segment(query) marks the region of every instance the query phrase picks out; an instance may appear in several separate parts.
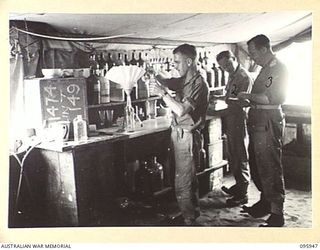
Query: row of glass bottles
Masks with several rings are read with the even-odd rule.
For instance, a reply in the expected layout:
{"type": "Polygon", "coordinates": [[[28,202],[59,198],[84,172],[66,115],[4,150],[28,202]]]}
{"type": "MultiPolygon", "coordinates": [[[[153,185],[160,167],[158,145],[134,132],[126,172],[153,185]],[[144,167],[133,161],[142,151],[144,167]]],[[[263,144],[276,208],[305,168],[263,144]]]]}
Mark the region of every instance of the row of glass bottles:
{"type": "MultiPolygon", "coordinates": [[[[107,53],[107,57],[105,59],[104,53],[90,55],[89,62],[89,66],[94,70],[99,70],[99,75],[104,76],[108,70],[114,66],[127,65],[136,65],[144,68],[153,67],[156,72],[163,71],[169,72],[173,71],[174,66],[172,57],[150,57],[149,59],[149,54],[140,52],[138,53],[138,57],[136,60],[136,53],[137,52],[133,51],[130,60],[128,60],[128,54],[118,53],[116,54],[116,58],[113,58],[113,53],[107,53]]],[[[227,75],[220,67],[216,66],[216,63],[212,63],[212,68],[210,65],[213,60],[207,56],[207,52],[205,50],[203,58],[201,52],[199,53],[198,58],[198,64],[199,68],[206,72],[207,80],[210,87],[218,87],[225,86],[227,81],[227,75]]]]}
{"type": "Polygon", "coordinates": [[[89,67],[95,69],[93,70],[99,69],[103,71],[102,75],[105,75],[106,71],[114,66],[129,65],[136,65],[140,67],[146,68],[150,66],[154,67],[156,71],[161,70],[165,70],[169,72],[173,66],[173,57],[155,57],[149,58],[149,54],[140,52],[138,53],[138,57],[136,60],[136,53],[134,50],[131,55],[131,59],[128,61],[128,54],[118,53],[116,54],[116,58],[114,58],[112,53],[107,53],[106,59],[103,52],[99,54],[91,54],[89,60],[89,67]]]}
{"type": "Polygon", "coordinates": [[[216,66],[216,63],[212,63],[212,67],[210,67],[210,62],[211,60],[207,57],[207,53],[205,51],[204,53],[204,57],[202,57],[201,51],[198,56],[198,63],[199,69],[203,71],[205,73],[206,79],[209,85],[209,87],[216,88],[222,87],[226,85],[228,76],[226,72],[219,67],[216,66]]]}
{"type": "MultiPolygon", "coordinates": [[[[127,59],[127,55],[125,55],[124,61],[122,58],[122,54],[118,52],[118,59],[113,61],[111,53],[108,53],[107,59],[103,59],[105,58],[102,52],[99,57],[96,57],[95,54],[91,55],[89,59],[90,69],[90,75],[87,80],[88,104],[90,105],[94,105],[103,103],[107,103],[111,101],[123,101],[126,97],[121,89],[117,84],[108,81],[105,77],[106,72],[114,66],[127,65],[136,65],[140,67],[146,67],[145,63],[141,57],[141,53],[139,54],[139,58],[140,59],[136,60],[133,52],[132,58],[129,62],[127,59]],[[112,89],[110,94],[110,88],[112,89]]],[[[149,98],[149,89],[146,85],[144,81],[139,80],[138,85],[138,90],[136,86],[131,93],[131,100],[135,100],[141,98],[149,98]]]]}
{"type": "MultiPolygon", "coordinates": [[[[96,55],[94,54],[90,56],[90,67],[96,72],[100,72],[96,75],[104,76],[108,70],[114,66],[127,65],[136,65],[145,69],[153,68],[154,72],[166,72],[173,77],[178,76],[176,71],[174,68],[173,58],[168,56],[160,57],[152,57],[147,53],[138,52],[138,57],[135,57],[137,53],[133,50],[130,61],[128,58],[129,53],[118,53],[114,54],[109,52],[105,58],[103,51],[102,53],[96,55]]],[[[204,71],[208,82],[210,87],[219,88],[217,87],[225,86],[226,80],[225,72],[219,67],[218,68],[214,62],[210,68],[209,58],[206,56],[206,52],[204,52],[204,58],[199,52],[198,62],[199,68],[204,71]]],[[[150,96],[148,92],[143,85],[139,88],[145,90],[138,92],[136,88],[131,94],[131,99],[133,100],[141,98],[146,98],[150,96]]],[[[141,81],[144,79],[141,79],[137,85],[141,85],[141,81]]]]}

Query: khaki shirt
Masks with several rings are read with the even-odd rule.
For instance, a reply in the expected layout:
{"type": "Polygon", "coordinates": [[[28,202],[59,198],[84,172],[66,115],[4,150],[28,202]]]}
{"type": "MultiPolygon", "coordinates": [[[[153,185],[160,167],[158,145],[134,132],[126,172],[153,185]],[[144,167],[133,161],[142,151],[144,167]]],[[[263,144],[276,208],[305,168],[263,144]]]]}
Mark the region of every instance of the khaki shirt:
{"type": "MultiPolygon", "coordinates": [[[[273,57],[261,70],[254,83],[251,94],[252,93],[256,94],[260,94],[264,93],[268,97],[270,105],[280,105],[284,103],[285,99],[286,92],[288,79],[288,75],[286,66],[275,57],[273,57]]],[[[256,104],[258,103],[253,103],[256,104]]]]}
{"type": "Polygon", "coordinates": [[[181,103],[187,102],[192,108],[190,112],[180,117],[173,113],[173,118],[172,125],[187,129],[188,130],[200,129],[204,127],[206,115],[207,110],[209,102],[209,89],[208,84],[198,71],[188,82],[185,82],[185,77],[177,78],[172,78],[167,80],[161,81],[165,85],[170,89],[176,91],[175,100],[181,103]]]}
{"type": "Polygon", "coordinates": [[[242,110],[243,108],[239,105],[236,103],[228,101],[228,98],[236,98],[239,92],[245,92],[250,93],[251,89],[252,89],[253,81],[248,72],[239,64],[236,70],[233,74],[229,74],[228,83],[227,81],[226,90],[226,95],[225,100],[228,105],[228,113],[236,113],[242,110]]]}

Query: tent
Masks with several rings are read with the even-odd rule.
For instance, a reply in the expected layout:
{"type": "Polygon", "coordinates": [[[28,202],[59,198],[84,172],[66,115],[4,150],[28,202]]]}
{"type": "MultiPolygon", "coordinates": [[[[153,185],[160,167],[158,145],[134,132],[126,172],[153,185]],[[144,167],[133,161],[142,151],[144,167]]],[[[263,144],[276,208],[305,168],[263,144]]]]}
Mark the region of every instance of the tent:
{"type": "Polygon", "coordinates": [[[278,12],[242,13],[218,13],[162,14],[70,14],[66,13],[12,14],[10,16],[10,20],[24,20],[32,22],[39,22],[48,24],[61,34],[68,35],[72,34],[77,37],[115,37],[104,42],[158,45],[174,45],[185,41],[194,43],[201,46],[205,46],[224,43],[242,43],[258,33],[263,33],[269,36],[274,44],[278,44],[291,39],[295,36],[308,30],[312,24],[312,13],[305,11],[280,11],[278,12]]]}
{"type": "Polygon", "coordinates": [[[35,75],[39,68],[49,67],[79,68],[88,66],[88,54],[98,50],[105,51],[141,51],[159,49],[169,49],[183,43],[190,43],[200,48],[211,50],[212,56],[225,47],[236,51],[237,56],[242,57],[238,52],[243,50],[245,59],[246,41],[255,35],[263,33],[269,36],[276,50],[295,41],[311,39],[312,13],[307,11],[278,11],[276,12],[238,13],[194,13],[138,14],[83,14],[61,13],[11,13],[9,17],[11,37],[18,37],[23,49],[28,49],[25,56],[28,60],[29,67],[25,68],[26,75],[35,75]]]}

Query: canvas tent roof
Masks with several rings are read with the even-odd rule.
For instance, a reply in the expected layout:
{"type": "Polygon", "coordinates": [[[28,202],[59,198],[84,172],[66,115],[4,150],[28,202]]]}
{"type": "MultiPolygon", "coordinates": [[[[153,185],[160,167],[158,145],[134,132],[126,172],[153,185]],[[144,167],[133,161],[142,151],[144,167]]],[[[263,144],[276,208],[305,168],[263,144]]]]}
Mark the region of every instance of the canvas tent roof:
{"type": "Polygon", "coordinates": [[[234,43],[243,44],[252,37],[258,34],[265,34],[269,36],[273,45],[280,44],[290,40],[301,34],[305,36],[311,37],[312,17],[312,13],[307,11],[279,11],[277,12],[243,13],[190,13],[176,14],[172,13],[162,14],[80,14],[54,13],[10,13],[10,20],[16,20],[32,22],[39,22],[48,24],[52,27],[62,36],[66,35],[80,37],[103,37],[116,36],[103,42],[134,44],[159,45],[169,45],[174,46],[183,42],[189,42],[199,46],[207,46],[224,43],[234,43]]]}

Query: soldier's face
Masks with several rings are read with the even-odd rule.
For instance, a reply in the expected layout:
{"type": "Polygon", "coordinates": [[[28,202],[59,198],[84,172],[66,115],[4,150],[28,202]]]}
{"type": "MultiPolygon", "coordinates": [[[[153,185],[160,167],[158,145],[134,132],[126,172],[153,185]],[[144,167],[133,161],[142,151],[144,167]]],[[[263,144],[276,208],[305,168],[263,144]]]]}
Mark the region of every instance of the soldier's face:
{"type": "Polygon", "coordinates": [[[191,60],[184,55],[180,53],[176,53],[175,55],[174,53],[174,58],[175,68],[179,73],[181,77],[185,76],[189,68],[188,61],[191,60]]]}
{"type": "Polygon", "coordinates": [[[218,62],[218,63],[221,68],[229,73],[231,73],[235,72],[236,68],[237,68],[237,64],[234,58],[228,58],[225,57],[221,58],[218,62]]]}
{"type": "Polygon", "coordinates": [[[254,60],[257,64],[263,66],[263,62],[264,54],[262,50],[263,49],[257,49],[254,43],[252,41],[248,46],[248,50],[250,58],[254,60]]]}

